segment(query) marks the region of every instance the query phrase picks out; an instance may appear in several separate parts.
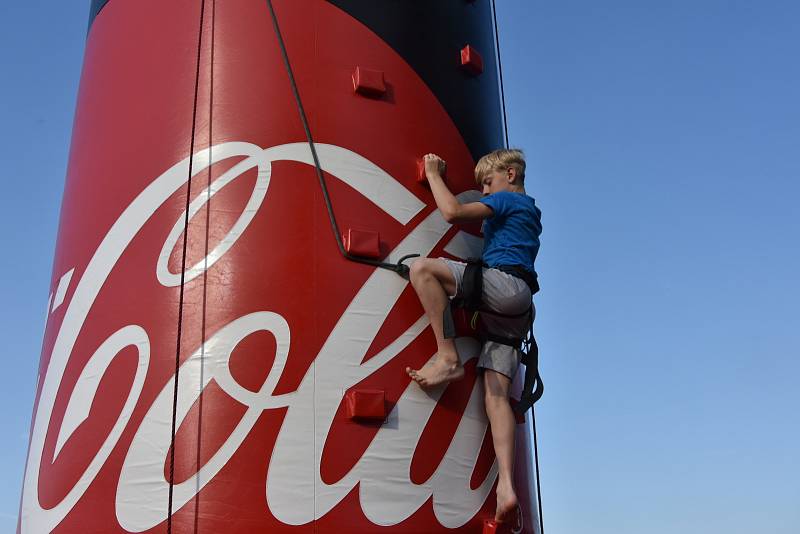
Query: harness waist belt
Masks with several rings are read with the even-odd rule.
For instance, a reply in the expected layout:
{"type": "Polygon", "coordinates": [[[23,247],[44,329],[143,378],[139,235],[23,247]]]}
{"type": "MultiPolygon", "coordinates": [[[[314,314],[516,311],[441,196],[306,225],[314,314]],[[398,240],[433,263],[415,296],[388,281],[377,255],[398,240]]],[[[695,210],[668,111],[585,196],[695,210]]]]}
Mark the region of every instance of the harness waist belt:
{"type": "Polygon", "coordinates": [[[538,292],[540,288],[538,282],[538,274],[532,273],[520,265],[500,265],[492,267],[524,281],[528,286],[532,295],[538,292]]]}

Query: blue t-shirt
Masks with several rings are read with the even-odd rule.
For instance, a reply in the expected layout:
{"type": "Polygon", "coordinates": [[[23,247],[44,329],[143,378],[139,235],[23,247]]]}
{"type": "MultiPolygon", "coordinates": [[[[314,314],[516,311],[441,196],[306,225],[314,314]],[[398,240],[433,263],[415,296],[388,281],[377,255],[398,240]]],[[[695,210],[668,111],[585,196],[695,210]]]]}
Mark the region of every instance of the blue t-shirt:
{"type": "Polygon", "coordinates": [[[526,194],[503,191],[484,197],[479,201],[493,209],[493,216],[485,220],[483,226],[484,239],[483,260],[489,267],[504,265],[520,265],[535,274],[534,264],[540,245],[539,236],[542,230],[540,209],[535,205],[534,199],[526,194]]]}

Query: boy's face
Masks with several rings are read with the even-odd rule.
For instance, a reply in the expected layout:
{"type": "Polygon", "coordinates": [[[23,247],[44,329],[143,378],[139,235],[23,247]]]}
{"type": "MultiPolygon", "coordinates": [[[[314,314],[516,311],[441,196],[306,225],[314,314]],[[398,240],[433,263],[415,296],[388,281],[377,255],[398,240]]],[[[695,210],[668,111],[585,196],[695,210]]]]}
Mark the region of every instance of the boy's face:
{"type": "Polygon", "coordinates": [[[516,174],[515,170],[511,168],[503,170],[493,170],[484,175],[482,182],[482,192],[484,196],[503,191],[507,191],[511,190],[516,174]]]}

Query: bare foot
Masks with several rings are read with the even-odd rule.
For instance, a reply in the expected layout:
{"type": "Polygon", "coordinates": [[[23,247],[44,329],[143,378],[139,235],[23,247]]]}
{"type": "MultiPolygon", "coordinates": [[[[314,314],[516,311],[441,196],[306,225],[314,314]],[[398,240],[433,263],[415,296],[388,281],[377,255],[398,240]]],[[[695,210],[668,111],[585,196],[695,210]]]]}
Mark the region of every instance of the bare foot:
{"type": "Polygon", "coordinates": [[[454,363],[450,363],[451,360],[446,360],[438,355],[427,362],[420,370],[414,370],[409,367],[406,368],[406,372],[423,388],[430,388],[440,384],[447,383],[461,379],[464,375],[464,369],[456,357],[454,363]]]}
{"type": "Polygon", "coordinates": [[[497,498],[497,502],[495,518],[496,521],[512,525],[512,533],[514,524],[518,522],[518,508],[519,506],[517,497],[512,487],[505,487],[498,485],[496,493],[497,498]]]}

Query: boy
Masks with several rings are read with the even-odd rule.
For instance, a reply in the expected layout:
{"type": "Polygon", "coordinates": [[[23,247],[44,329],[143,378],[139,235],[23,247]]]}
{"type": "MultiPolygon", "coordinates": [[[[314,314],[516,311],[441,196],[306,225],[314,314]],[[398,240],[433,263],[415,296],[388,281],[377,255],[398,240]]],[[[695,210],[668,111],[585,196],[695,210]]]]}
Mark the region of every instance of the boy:
{"type": "MultiPolygon", "coordinates": [[[[482,307],[501,315],[482,314],[482,321],[488,331],[506,338],[524,338],[532,316],[524,313],[530,307],[536,281],[534,263],[539,247],[539,236],[541,232],[540,211],[532,198],[526,195],[524,187],[525,160],[521,150],[500,149],[483,156],[475,167],[475,181],[482,187],[484,196],[479,202],[461,204],[449,190],[442,179],[445,162],[433,153],[424,157],[426,176],[438,208],[448,223],[457,223],[484,220],[484,247],[482,260],[489,267],[483,269],[482,307]]],[[[521,520],[513,480],[513,467],[515,420],[509,400],[509,389],[520,362],[520,351],[511,346],[488,340],[482,346],[478,367],[483,373],[486,412],[490,422],[493,442],[499,469],[495,520],[506,523],[517,514],[517,521],[521,520]]],[[[410,280],[430,321],[437,343],[437,355],[419,370],[406,369],[407,373],[424,388],[430,387],[460,379],[464,374],[453,340],[443,337],[443,314],[449,298],[461,295],[465,264],[447,259],[421,258],[411,265],[410,280]]]]}

